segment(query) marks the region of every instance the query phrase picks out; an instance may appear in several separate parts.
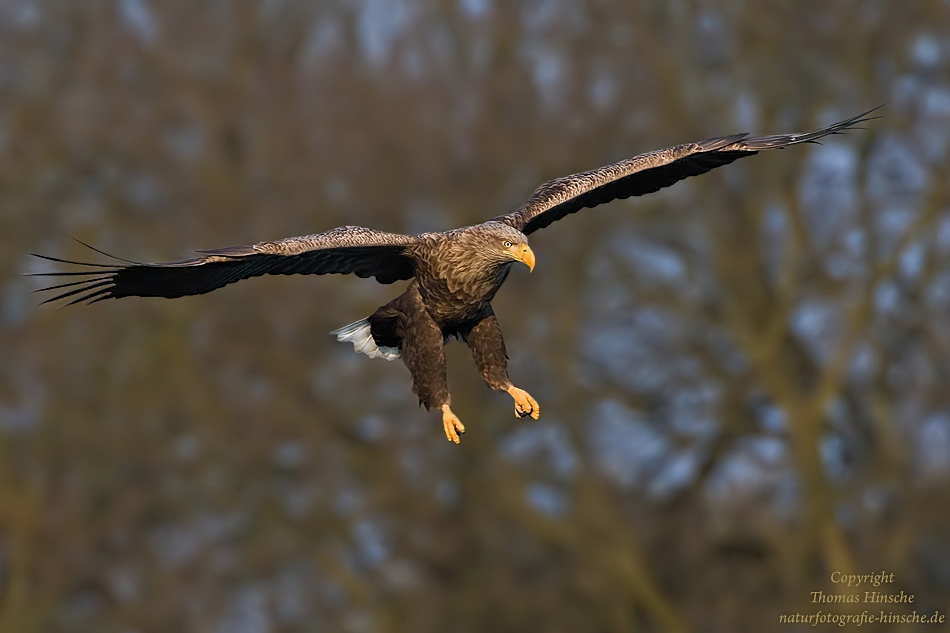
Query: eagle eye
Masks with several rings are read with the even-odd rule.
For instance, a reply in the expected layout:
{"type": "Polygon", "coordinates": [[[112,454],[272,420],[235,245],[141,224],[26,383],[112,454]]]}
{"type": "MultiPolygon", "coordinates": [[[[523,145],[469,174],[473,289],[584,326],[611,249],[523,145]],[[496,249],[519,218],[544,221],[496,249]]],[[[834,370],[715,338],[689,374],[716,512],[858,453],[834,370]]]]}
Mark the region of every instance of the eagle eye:
{"type": "Polygon", "coordinates": [[[512,246],[512,242],[508,241],[505,241],[504,244],[503,244],[505,248],[509,248],[512,246]]]}

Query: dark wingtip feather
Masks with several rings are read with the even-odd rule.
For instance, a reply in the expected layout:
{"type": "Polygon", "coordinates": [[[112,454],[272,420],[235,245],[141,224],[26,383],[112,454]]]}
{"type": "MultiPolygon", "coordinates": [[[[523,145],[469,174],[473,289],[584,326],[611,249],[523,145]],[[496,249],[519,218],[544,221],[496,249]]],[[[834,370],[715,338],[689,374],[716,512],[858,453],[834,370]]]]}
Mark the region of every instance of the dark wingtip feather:
{"type": "Polygon", "coordinates": [[[859,127],[858,124],[882,118],[882,116],[876,116],[870,117],[868,115],[884,107],[885,103],[882,103],[864,112],[844,120],[840,121],[815,132],[818,133],[824,131],[831,134],[839,134],[847,131],[866,128],[859,127]]]}
{"type": "MultiPolygon", "coordinates": [[[[29,253],[29,255],[50,261],[75,265],[105,268],[109,268],[117,271],[120,267],[113,265],[100,264],[84,262],[80,262],[58,258],[50,256],[33,253],[29,253]]],[[[34,273],[39,275],[50,274],[62,274],[60,273],[34,273]]]]}
{"type": "Polygon", "coordinates": [[[24,273],[23,276],[56,277],[86,277],[79,280],[44,287],[31,291],[34,293],[73,288],[42,301],[39,306],[84,293],[79,299],[73,300],[59,307],[59,309],[89,299],[101,296],[107,298],[111,297],[115,287],[116,275],[136,265],[136,262],[111,255],[75,238],[72,239],[89,249],[123,263],[113,264],[103,264],[69,260],[36,253],[28,253],[32,256],[49,261],[92,268],[95,270],[77,271],[24,273]]]}
{"type": "Polygon", "coordinates": [[[41,288],[31,291],[32,293],[43,292],[51,290],[73,286],[83,284],[87,284],[111,279],[111,276],[105,276],[92,279],[87,279],[51,286],[41,288]]]}
{"type": "MultiPolygon", "coordinates": [[[[85,291],[112,285],[112,279],[83,286],[79,288],[59,294],[40,303],[39,305],[43,305],[51,302],[69,297],[85,291]]],[[[110,290],[106,289],[99,292],[107,292],[110,290]]]]}
{"type": "MultiPolygon", "coordinates": [[[[92,299],[93,297],[106,298],[110,297],[108,289],[103,289],[101,290],[93,291],[69,302],[62,306],[62,308],[92,299]]],[[[95,301],[89,301],[90,304],[95,301]]]]}
{"type": "Polygon", "coordinates": [[[82,245],[96,252],[112,259],[134,265],[143,265],[139,262],[133,261],[118,257],[103,251],[86,243],[82,241],[77,238],[73,237],[72,239],[82,245]]]}
{"type": "Polygon", "coordinates": [[[738,145],[743,149],[777,149],[788,146],[807,143],[820,144],[819,139],[829,136],[840,135],[853,130],[863,130],[860,124],[882,117],[869,117],[868,115],[885,105],[881,104],[867,111],[816,130],[804,133],[753,137],[739,142],[738,145]]]}
{"type": "Polygon", "coordinates": [[[79,276],[83,276],[109,274],[114,274],[120,272],[123,268],[115,268],[103,271],[102,270],[78,272],[73,271],[65,272],[51,272],[29,273],[21,273],[20,276],[29,277],[37,276],[46,277],[79,276]]]}

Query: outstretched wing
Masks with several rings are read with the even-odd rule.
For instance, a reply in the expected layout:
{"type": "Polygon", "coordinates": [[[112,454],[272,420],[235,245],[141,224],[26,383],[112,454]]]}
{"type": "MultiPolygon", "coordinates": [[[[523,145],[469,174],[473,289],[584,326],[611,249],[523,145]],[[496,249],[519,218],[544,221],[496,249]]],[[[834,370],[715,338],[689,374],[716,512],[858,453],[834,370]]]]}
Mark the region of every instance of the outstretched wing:
{"type": "Polygon", "coordinates": [[[517,211],[492,219],[508,224],[527,235],[585,207],[594,207],[616,199],[622,199],[651,193],[689,177],[701,174],[744,157],[753,155],[762,150],[777,149],[802,143],[812,143],[823,137],[853,129],[860,124],[873,118],[867,116],[882,105],[868,111],[810,133],[753,137],[743,134],[714,138],[646,153],[597,169],[552,180],[541,185],[517,211]]]}
{"type": "Polygon", "coordinates": [[[406,250],[416,241],[415,237],[382,232],[359,227],[344,226],[325,233],[260,243],[250,246],[237,246],[199,252],[201,257],[166,263],[148,264],[129,262],[111,265],[76,262],[40,255],[34,255],[48,260],[91,267],[92,271],[39,273],[33,275],[56,277],[84,277],[78,281],[51,286],[40,291],[63,290],[43,303],[80,295],[66,305],[86,301],[91,303],[105,299],[132,296],[153,296],[171,298],[203,294],[240,280],[266,274],[355,274],[361,277],[374,277],[383,284],[411,278],[414,274],[414,261],[406,250]]]}

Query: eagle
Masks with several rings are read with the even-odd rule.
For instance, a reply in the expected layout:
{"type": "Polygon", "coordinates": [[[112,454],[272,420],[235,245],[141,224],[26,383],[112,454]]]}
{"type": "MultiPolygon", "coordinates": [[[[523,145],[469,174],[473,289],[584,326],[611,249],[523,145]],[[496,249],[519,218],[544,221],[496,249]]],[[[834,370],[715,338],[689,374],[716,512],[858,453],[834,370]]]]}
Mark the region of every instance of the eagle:
{"type": "Polygon", "coordinates": [[[237,281],[262,275],[323,274],[353,274],[385,284],[411,279],[403,293],[367,317],[331,333],[370,358],[401,359],[410,371],[414,392],[426,410],[440,410],[446,439],[457,444],[465,428],[451,408],[443,346],[453,338],[466,342],[488,387],[513,397],[516,416],[539,419],[540,405],[528,392],[513,385],[508,375],[506,346],[491,303],[516,262],[534,270],[535,256],[526,237],[574,212],[616,200],[648,194],[761,151],[815,142],[824,137],[859,128],[879,106],[861,114],[808,133],[756,136],[745,133],[713,138],[640,154],[617,163],[545,182],[515,211],[475,225],[442,232],[402,235],[348,225],[317,234],[197,252],[198,257],[163,263],[140,263],[118,258],[90,247],[119,263],[111,264],[79,262],[33,254],[46,260],[87,267],[80,271],[33,273],[33,275],[81,278],[37,291],[62,291],[42,303],[76,297],[64,305],[133,296],[174,298],[207,293],[237,281]]]}

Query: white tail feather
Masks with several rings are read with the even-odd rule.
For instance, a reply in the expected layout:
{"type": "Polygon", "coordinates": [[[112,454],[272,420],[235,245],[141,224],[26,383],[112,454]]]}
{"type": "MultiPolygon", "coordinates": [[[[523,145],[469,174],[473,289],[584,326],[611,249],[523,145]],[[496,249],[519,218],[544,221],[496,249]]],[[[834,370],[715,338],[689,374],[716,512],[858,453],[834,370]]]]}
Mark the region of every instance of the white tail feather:
{"type": "Polygon", "coordinates": [[[363,320],[350,324],[330,333],[336,336],[338,341],[352,343],[356,352],[365,354],[371,358],[380,357],[390,361],[401,358],[401,349],[394,347],[377,346],[371,334],[371,327],[367,318],[363,320]]]}

